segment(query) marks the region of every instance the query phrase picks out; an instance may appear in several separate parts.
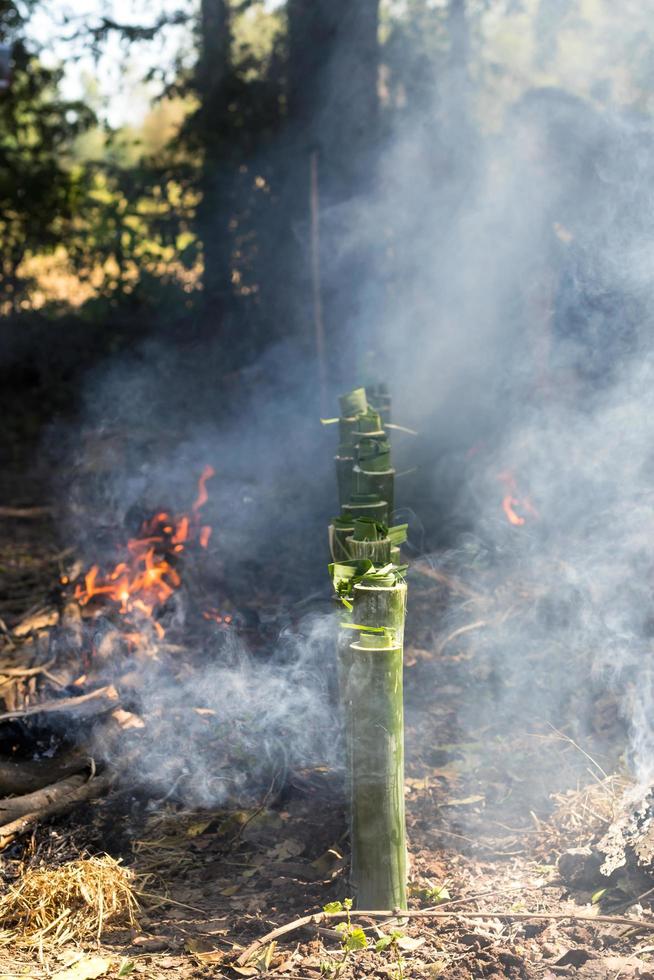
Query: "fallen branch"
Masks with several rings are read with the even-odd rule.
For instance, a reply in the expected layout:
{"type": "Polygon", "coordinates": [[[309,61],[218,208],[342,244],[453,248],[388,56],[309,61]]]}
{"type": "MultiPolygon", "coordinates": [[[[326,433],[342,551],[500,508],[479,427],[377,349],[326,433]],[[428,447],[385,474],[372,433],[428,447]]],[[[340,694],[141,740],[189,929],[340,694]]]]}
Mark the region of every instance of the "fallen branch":
{"type": "Polygon", "coordinates": [[[29,793],[0,800],[0,828],[24,815],[44,810],[75,794],[77,790],[86,785],[89,780],[89,772],[74,774],[29,793]]]}
{"type": "Polygon", "coordinates": [[[599,915],[588,915],[573,913],[541,913],[495,911],[479,912],[449,912],[445,910],[390,910],[358,910],[354,912],[322,912],[304,916],[271,931],[251,944],[238,958],[237,962],[240,966],[245,965],[251,956],[260,948],[290,933],[309,925],[317,926],[326,921],[362,917],[377,919],[401,918],[448,919],[496,919],[508,921],[531,921],[536,920],[585,922],[591,924],[609,924],[626,925],[633,928],[654,931],[654,923],[621,916],[599,915]]]}
{"type": "Polygon", "coordinates": [[[32,793],[68,777],[81,772],[88,767],[88,756],[77,752],[73,752],[59,758],[34,761],[0,760],[0,797],[13,795],[20,796],[32,793]]]}
{"type": "Polygon", "coordinates": [[[436,650],[436,656],[440,656],[444,651],[445,647],[453,640],[462,635],[468,632],[486,627],[489,623],[485,620],[479,620],[477,621],[458,628],[448,635],[438,646],[436,650]]]}
{"type": "MultiPolygon", "coordinates": [[[[32,811],[26,813],[0,827],[0,850],[4,849],[20,836],[30,831],[40,823],[65,814],[80,804],[103,795],[109,790],[115,778],[113,774],[107,772],[98,776],[87,779],[77,776],[63,781],[66,785],[57,784],[30,795],[35,806],[41,801],[42,805],[32,811]]],[[[5,805],[11,801],[3,801],[5,805]]]]}
{"type": "Polygon", "coordinates": [[[118,697],[116,689],[110,684],[79,696],[42,702],[23,709],[7,712],[0,714],[0,721],[12,720],[42,713],[51,713],[62,712],[78,714],[96,714],[116,708],[118,697]]]}

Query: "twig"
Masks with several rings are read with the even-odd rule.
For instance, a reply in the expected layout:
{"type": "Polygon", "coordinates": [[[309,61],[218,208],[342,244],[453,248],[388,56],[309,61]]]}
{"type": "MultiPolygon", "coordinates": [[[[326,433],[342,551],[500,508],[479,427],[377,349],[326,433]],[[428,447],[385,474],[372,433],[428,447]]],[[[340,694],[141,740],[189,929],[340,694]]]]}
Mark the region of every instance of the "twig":
{"type": "Polygon", "coordinates": [[[433,580],[455,592],[477,601],[483,601],[483,596],[466,585],[457,578],[431,566],[424,560],[413,563],[411,570],[425,577],[433,580]]]}
{"type": "Polygon", "coordinates": [[[55,664],[55,660],[52,659],[44,664],[36,667],[28,668],[6,667],[0,665],[0,676],[7,677],[7,681],[0,681],[0,686],[4,686],[10,679],[36,676],[47,672],[49,667],[55,664]]]}
{"type": "Polygon", "coordinates": [[[91,701],[104,699],[107,703],[100,710],[109,710],[117,706],[117,693],[111,685],[107,685],[83,695],[67,698],[42,702],[25,708],[0,714],[0,721],[11,720],[45,712],[51,713],[73,711],[91,701]]]}
{"type": "Polygon", "coordinates": [[[489,624],[486,620],[480,620],[465,625],[455,630],[446,637],[438,646],[435,652],[435,656],[440,656],[443,652],[445,648],[451,641],[468,632],[485,627],[489,624]]]}
{"type": "Polygon", "coordinates": [[[35,519],[52,514],[52,508],[47,506],[21,507],[16,507],[0,506],[0,518],[27,519],[35,519]]]}
{"type": "Polygon", "coordinates": [[[481,912],[455,912],[423,910],[396,910],[391,911],[387,910],[358,910],[354,912],[322,912],[304,916],[271,931],[251,944],[238,958],[237,963],[241,966],[245,965],[254,952],[269,943],[308,925],[318,925],[327,921],[347,918],[348,916],[384,919],[400,917],[418,919],[502,919],[508,921],[528,921],[533,920],[586,922],[590,924],[603,924],[626,925],[634,928],[654,931],[654,922],[646,922],[622,916],[596,915],[586,915],[574,913],[542,913],[493,911],[481,912]]]}

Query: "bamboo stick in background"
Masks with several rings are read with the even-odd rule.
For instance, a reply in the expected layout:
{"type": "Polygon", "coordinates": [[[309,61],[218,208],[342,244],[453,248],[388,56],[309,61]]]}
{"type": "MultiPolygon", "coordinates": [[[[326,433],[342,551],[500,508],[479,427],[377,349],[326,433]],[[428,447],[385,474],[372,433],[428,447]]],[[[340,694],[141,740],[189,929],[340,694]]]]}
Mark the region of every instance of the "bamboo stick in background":
{"type": "Polygon", "coordinates": [[[315,339],[321,407],[321,413],[326,412],[327,390],[327,369],[325,349],[325,337],[322,295],[320,251],[320,201],[319,178],[319,160],[317,150],[310,154],[310,201],[311,233],[310,240],[312,291],[315,339]]]}

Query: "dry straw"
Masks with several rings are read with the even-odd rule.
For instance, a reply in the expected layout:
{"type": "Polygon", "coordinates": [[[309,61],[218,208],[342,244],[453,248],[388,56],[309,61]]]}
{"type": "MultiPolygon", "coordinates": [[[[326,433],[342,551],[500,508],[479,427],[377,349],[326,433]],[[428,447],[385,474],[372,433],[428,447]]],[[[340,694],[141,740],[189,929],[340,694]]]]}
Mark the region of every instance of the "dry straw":
{"type": "Polygon", "coordinates": [[[108,855],[97,857],[85,857],[54,868],[36,868],[26,870],[19,882],[11,886],[0,899],[0,945],[12,945],[30,948],[99,939],[108,928],[134,928],[137,924],[136,875],[108,855]]]}

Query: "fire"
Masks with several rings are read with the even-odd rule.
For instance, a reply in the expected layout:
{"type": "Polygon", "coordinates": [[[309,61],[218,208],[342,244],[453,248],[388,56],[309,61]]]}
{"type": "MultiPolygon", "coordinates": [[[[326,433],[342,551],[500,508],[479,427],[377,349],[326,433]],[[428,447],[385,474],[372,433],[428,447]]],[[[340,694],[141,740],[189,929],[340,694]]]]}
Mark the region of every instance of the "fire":
{"type": "Polygon", "coordinates": [[[515,526],[522,526],[526,523],[526,519],[516,508],[536,519],[540,517],[529,496],[521,496],[515,476],[509,469],[497,474],[497,479],[504,485],[507,492],[502,501],[502,507],[508,522],[515,526]]]}
{"type": "Polygon", "coordinates": [[[162,511],[143,523],[137,537],[127,541],[125,557],[104,575],[98,565],[93,565],[84,576],[83,584],[77,584],[73,595],[82,606],[98,595],[117,605],[121,615],[150,618],[156,633],[163,638],[163,627],[152,617],[181,585],[181,577],[171,561],[190,544],[196,542],[203,548],[207,547],[212,531],[211,527],[200,523],[200,510],[208,498],[206,483],[216,474],[212,466],[206,466],[200,476],[197,498],[189,513],[178,516],[162,511]]]}

